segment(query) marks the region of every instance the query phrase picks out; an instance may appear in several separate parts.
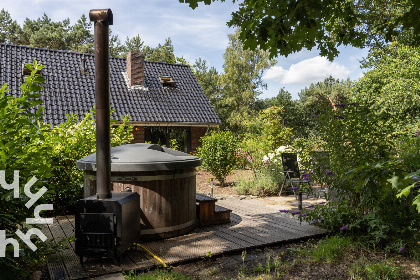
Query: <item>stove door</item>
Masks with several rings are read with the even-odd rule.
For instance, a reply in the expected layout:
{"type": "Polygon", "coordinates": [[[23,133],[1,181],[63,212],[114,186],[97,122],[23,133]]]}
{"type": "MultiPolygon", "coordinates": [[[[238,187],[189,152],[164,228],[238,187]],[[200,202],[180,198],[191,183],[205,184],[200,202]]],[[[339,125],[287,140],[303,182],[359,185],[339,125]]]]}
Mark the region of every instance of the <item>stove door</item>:
{"type": "Polygon", "coordinates": [[[116,237],[116,217],[114,213],[80,213],[80,227],[75,231],[79,233],[76,236],[76,251],[79,256],[90,257],[115,257],[116,237]]]}

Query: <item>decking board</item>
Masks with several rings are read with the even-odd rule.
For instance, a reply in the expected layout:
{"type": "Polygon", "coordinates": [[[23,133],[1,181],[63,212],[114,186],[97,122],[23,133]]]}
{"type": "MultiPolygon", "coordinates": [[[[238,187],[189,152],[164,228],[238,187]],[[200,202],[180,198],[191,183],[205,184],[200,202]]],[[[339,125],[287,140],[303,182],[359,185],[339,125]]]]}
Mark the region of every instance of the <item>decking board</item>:
{"type": "MultiPolygon", "coordinates": [[[[78,256],[75,253],[73,247],[67,239],[63,244],[66,248],[60,251],[59,255],[64,263],[69,279],[80,279],[87,278],[88,274],[86,272],[85,268],[80,264],[78,256]]],[[[60,241],[68,237],[66,236],[72,234],[70,233],[66,234],[63,230],[58,219],[54,217],[54,223],[49,225],[48,225],[50,232],[51,230],[52,237],[55,242],[59,242],[60,241]]]]}
{"type": "MultiPolygon", "coordinates": [[[[315,226],[300,222],[296,217],[281,213],[274,209],[267,207],[255,200],[219,200],[218,205],[232,210],[230,224],[215,225],[199,227],[185,235],[163,240],[139,243],[168,265],[202,258],[209,254],[214,255],[263,246],[298,240],[327,233],[326,231],[315,226]]],[[[48,258],[48,268],[51,279],[57,279],[51,274],[55,271],[64,270],[66,279],[83,279],[123,271],[151,269],[162,264],[139,246],[128,250],[124,253],[120,264],[112,260],[89,259],[81,267],[78,256],[74,253],[74,242],[65,241],[69,248],[48,258]]],[[[56,242],[62,238],[72,238],[74,234],[74,216],[63,216],[54,218],[54,224],[43,229],[48,238],[56,242]]]]}
{"type": "MultiPolygon", "coordinates": [[[[66,268],[64,263],[61,257],[57,257],[56,253],[53,255],[48,255],[47,258],[47,268],[49,272],[50,278],[51,280],[62,279],[66,280],[70,279],[66,271],[66,268]]],[[[40,225],[41,230],[46,236],[49,241],[55,243],[55,241],[49,228],[48,225],[40,225]]]]}
{"type": "Polygon", "coordinates": [[[260,227],[261,226],[265,226],[284,229],[285,227],[292,232],[301,231],[310,232],[314,234],[322,233],[324,231],[322,229],[312,226],[307,223],[302,223],[296,218],[291,219],[289,214],[283,214],[277,211],[270,209],[272,211],[264,211],[264,209],[261,209],[261,213],[255,214],[255,212],[252,212],[249,207],[244,207],[236,202],[231,202],[233,203],[228,205],[236,209],[236,212],[241,214],[240,216],[248,221],[251,220],[254,224],[258,223],[260,227]]]}
{"type": "MultiPolygon", "coordinates": [[[[147,253],[141,250],[127,250],[124,255],[126,255],[130,258],[133,263],[135,267],[135,268],[132,269],[141,269],[151,268],[159,265],[161,264],[147,253]]],[[[131,269],[127,269],[130,270],[132,270],[131,269]]]]}
{"type": "Polygon", "coordinates": [[[214,229],[210,226],[211,227],[205,227],[201,230],[205,231],[204,230],[208,231],[212,233],[214,237],[219,238],[221,238],[230,244],[232,244],[232,250],[240,249],[250,247],[252,247],[256,245],[256,243],[253,243],[248,240],[247,240],[241,236],[236,235],[232,232],[226,229],[220,227],[214,229]]]}

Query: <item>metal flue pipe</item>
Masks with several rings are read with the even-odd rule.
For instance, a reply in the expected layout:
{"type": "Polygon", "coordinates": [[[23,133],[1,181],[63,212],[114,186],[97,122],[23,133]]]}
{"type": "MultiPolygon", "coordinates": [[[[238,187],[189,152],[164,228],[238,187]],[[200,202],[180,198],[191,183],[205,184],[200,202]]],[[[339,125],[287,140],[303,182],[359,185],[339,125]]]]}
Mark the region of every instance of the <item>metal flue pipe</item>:
{"type": "Polygon", "coordinates": [[[89,14],[90,21],[94,21],[94,43],[95,65],[95,91],[96,113],[96,175],[97,199],[104,199],[112,197],[111,190],[111,156],[110,152],[111,148],[110,139],[110,92],[109,63],[109,25],[113,25],[113,15],[111,9],[92,9],[89,14]]]}

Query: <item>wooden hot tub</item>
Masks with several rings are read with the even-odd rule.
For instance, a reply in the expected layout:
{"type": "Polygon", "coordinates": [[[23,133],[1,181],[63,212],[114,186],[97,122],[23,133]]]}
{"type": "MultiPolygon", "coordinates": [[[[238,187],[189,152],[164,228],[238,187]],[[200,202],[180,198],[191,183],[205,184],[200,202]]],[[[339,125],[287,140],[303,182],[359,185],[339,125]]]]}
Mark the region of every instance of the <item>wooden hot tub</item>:
{"type": "MultiPolygon", "coordinates": [[[[195,167],[201,164],[200,158],[181,152],[151,144],[137,143],[115,147],[111,149],[111,183],[113,191],[131,191],[140,193],[140,204],[141,240],[152,240],[173,237],[187,233],[197,226],[196,207],[196,178],[195,167]]],[[[92,154],[77,161],[76,167],[84,170],[84,196],[88,197],[96,194],[96,154],[92,154]]]]}

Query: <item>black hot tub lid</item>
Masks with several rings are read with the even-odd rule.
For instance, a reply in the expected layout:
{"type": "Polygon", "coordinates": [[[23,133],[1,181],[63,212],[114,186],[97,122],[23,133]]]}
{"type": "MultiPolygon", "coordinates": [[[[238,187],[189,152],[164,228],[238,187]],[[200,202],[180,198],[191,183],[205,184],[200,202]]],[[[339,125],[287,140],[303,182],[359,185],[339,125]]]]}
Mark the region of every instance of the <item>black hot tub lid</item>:
{"type": "MultiPolygon", "coordinates": [[[[146,171],[167,170],[191,168],[201,165],[201,159],[195,156],[168,148],[164,148],[158,145],[143,143],[136,143],[113,147],[111,149],[111,171],[129,172],[130,171],[146,171]]],[[[96,171],[96,153],[94,153],[76,161],[76,167],[80,169],[87,170],[96,171]]]]}

